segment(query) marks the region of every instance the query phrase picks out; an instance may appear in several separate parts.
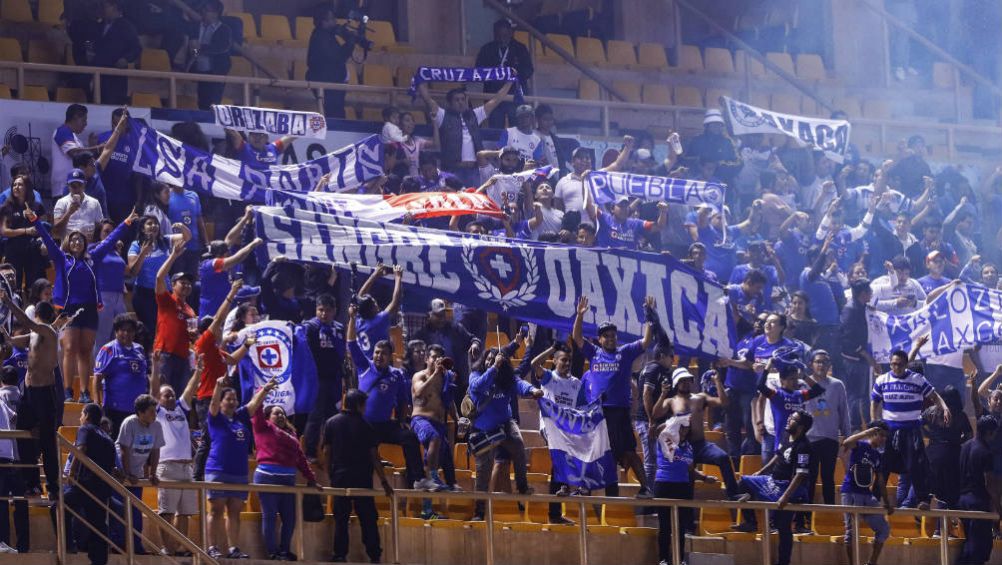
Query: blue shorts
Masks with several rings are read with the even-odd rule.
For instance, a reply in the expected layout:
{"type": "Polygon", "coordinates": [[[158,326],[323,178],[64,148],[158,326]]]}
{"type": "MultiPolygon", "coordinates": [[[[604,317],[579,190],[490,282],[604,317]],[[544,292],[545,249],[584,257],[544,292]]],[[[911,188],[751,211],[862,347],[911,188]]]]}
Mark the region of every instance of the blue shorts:
{"type": "MultiPolygon", "coordinates": [[[[210,482],[216,482],[230,484],[248,484],[248,474],[239,475],[205,470],[205,481],[210,482]]],[[[247,500],[248,496],[248,491],[216,490],[207,490],[207,498],[210,500],[224,498],[238,498],[242,500],[247,500]]]]}
{"type": "MultiPolygon", "coordinates": [[[[786,491],[791,481],[783,480],[776,480],[772,477],[768,475],[759,475],[757,476],[744,476],[740,481],[740,485],[744,491],[752,495],[754,500],[769,502],[777,502],[786,491]]],[[[807,497],[807,492],[806,487],[802,485],[791,497],[789,503],[794,503],[806,501],[807,497]]]]}
{"type": "Polygon", "coordinates": [[[421,416],[414,416],[411,421],[411,429],[417,436],[423,447],[427,447],[430,442],[436,438],[445,441],[447,437],[447,432],[445,426],[440,422],[421,416]]]}

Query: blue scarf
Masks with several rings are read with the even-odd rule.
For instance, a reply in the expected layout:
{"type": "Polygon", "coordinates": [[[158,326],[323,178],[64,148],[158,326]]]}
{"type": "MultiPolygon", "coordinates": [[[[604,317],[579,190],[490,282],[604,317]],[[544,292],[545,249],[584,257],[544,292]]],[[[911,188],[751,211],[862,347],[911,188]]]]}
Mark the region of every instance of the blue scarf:
{"type": "Polygon", "coordinates": [[[420,84],[428,82],[479,82],[514,81],[513,94],[515,104],[519,105],[524,103],[524,91],[515,69],[511,67],[477,67],[473,68],[453,67],[419,67],[412,78],[408,92],[413,100],[417,95],[417,89],[420,84]]]}

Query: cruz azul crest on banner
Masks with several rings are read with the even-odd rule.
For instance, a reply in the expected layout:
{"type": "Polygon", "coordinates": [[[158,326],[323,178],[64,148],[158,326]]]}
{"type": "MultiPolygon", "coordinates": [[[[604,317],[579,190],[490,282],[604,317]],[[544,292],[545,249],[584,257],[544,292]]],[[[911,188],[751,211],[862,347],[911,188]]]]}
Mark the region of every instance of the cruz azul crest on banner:
{"type": "Polygon", "coordinates": [[[473,278],[480,298],[498,303],[506,312],[509,308],[524,306],[536,298],[536,291],[539,280],[539,270],[535,256],[525,248],[519,246],[505,247],[491,247],[479,246],[472,244],[464,244],[462,256],[465,268],[473,278]]]}
{"type": "Polygon", "coordinates": [[[304,413],[311,410],[316,391],[316,369],[308,349],[302,329],[283,321],[265,321],[248,327],[243,331],[245,336],[253,336],[255,340],[248,353],[240,363],[240,378],[242,398],[249,399],[253,392],[273,378],[278,385],[265,400],[266,405],[281,405],[287,414],[304,413]]]}

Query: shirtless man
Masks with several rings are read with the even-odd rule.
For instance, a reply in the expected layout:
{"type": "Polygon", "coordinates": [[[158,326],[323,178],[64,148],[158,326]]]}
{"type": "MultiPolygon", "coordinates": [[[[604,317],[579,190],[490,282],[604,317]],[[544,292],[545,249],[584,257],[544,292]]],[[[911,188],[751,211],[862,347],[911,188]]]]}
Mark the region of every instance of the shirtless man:
{"type": "Polygon", "coordinates": [[[447,417],[451,414],[454,421],[458,421],[455,405],[452,397],[456,388],[456,376],[451,370],[452,360],[446,357],[444,348],[440,345],[434,344],[427,347],[426,368],[413,376],[411,389],[413,401],[411,427],[425,449],[425,468],[426,476],[436,481],[438,467],[442,468],[446,485],[445,490],[457,490],[454,465],[446,429],[447,417]]]}
{"type": "MultiPolygon", "coordinates": [[[[58,338],[57,330],[52,326],[56,319],[55,309],[50,303],[42,302],[37,304],[35,312],[36,319],[30,319],[6,292],[0,291],[0,299],[20,326],[28,330],[28,363],[22,400],[18,408],[17,425],[20,430],[37,430],[37,440],[18,442],[21,463],[37,462],[39,450],[42,455],[49,497],[52,501],[58,491],[59,456],[56,441],[56,434],[62,418],[64,395],[56,381],[57,352],[58,338]]],[[[37,468],[25,469],[25,480],[30,490],[40,495],[40,478],[37,468]]]]}
{"type": "Polygon", "coordinates": [[[702,392],[693,394],[694,377],[686,367],[679,367],[672,374],[671,383],[663,383],[660,396],[655,403],[652,416],[655,420],[668,416],[690,414],[689,442],[693,449],[695,464],[706,463],[717,466],[721,472],[728,498],[739,495],[731,461],[725,451],[715,444],[706,442],[704,431],[705,409],[710,408],[725,407],[728,401],[720,371],[713,370],[713,379],[720,397],[714,397],[702,392]]]}

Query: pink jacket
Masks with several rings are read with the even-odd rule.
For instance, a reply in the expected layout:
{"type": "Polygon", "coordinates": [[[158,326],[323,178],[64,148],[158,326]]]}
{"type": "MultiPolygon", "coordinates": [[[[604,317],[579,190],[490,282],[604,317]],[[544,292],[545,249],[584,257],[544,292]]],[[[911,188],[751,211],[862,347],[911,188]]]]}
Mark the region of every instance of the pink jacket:
{"type": "Polygon", "coordinates": [[[296,436],[278,428],[263,416],[263,410],[259,409],[252,418],[252,425],[255,441],[258,462],[268,464],[288,467],[293,461],[295,466],[304,476],[309,481],[316,481],[316,475],[310,466],[298,440],[296,436]]]}

